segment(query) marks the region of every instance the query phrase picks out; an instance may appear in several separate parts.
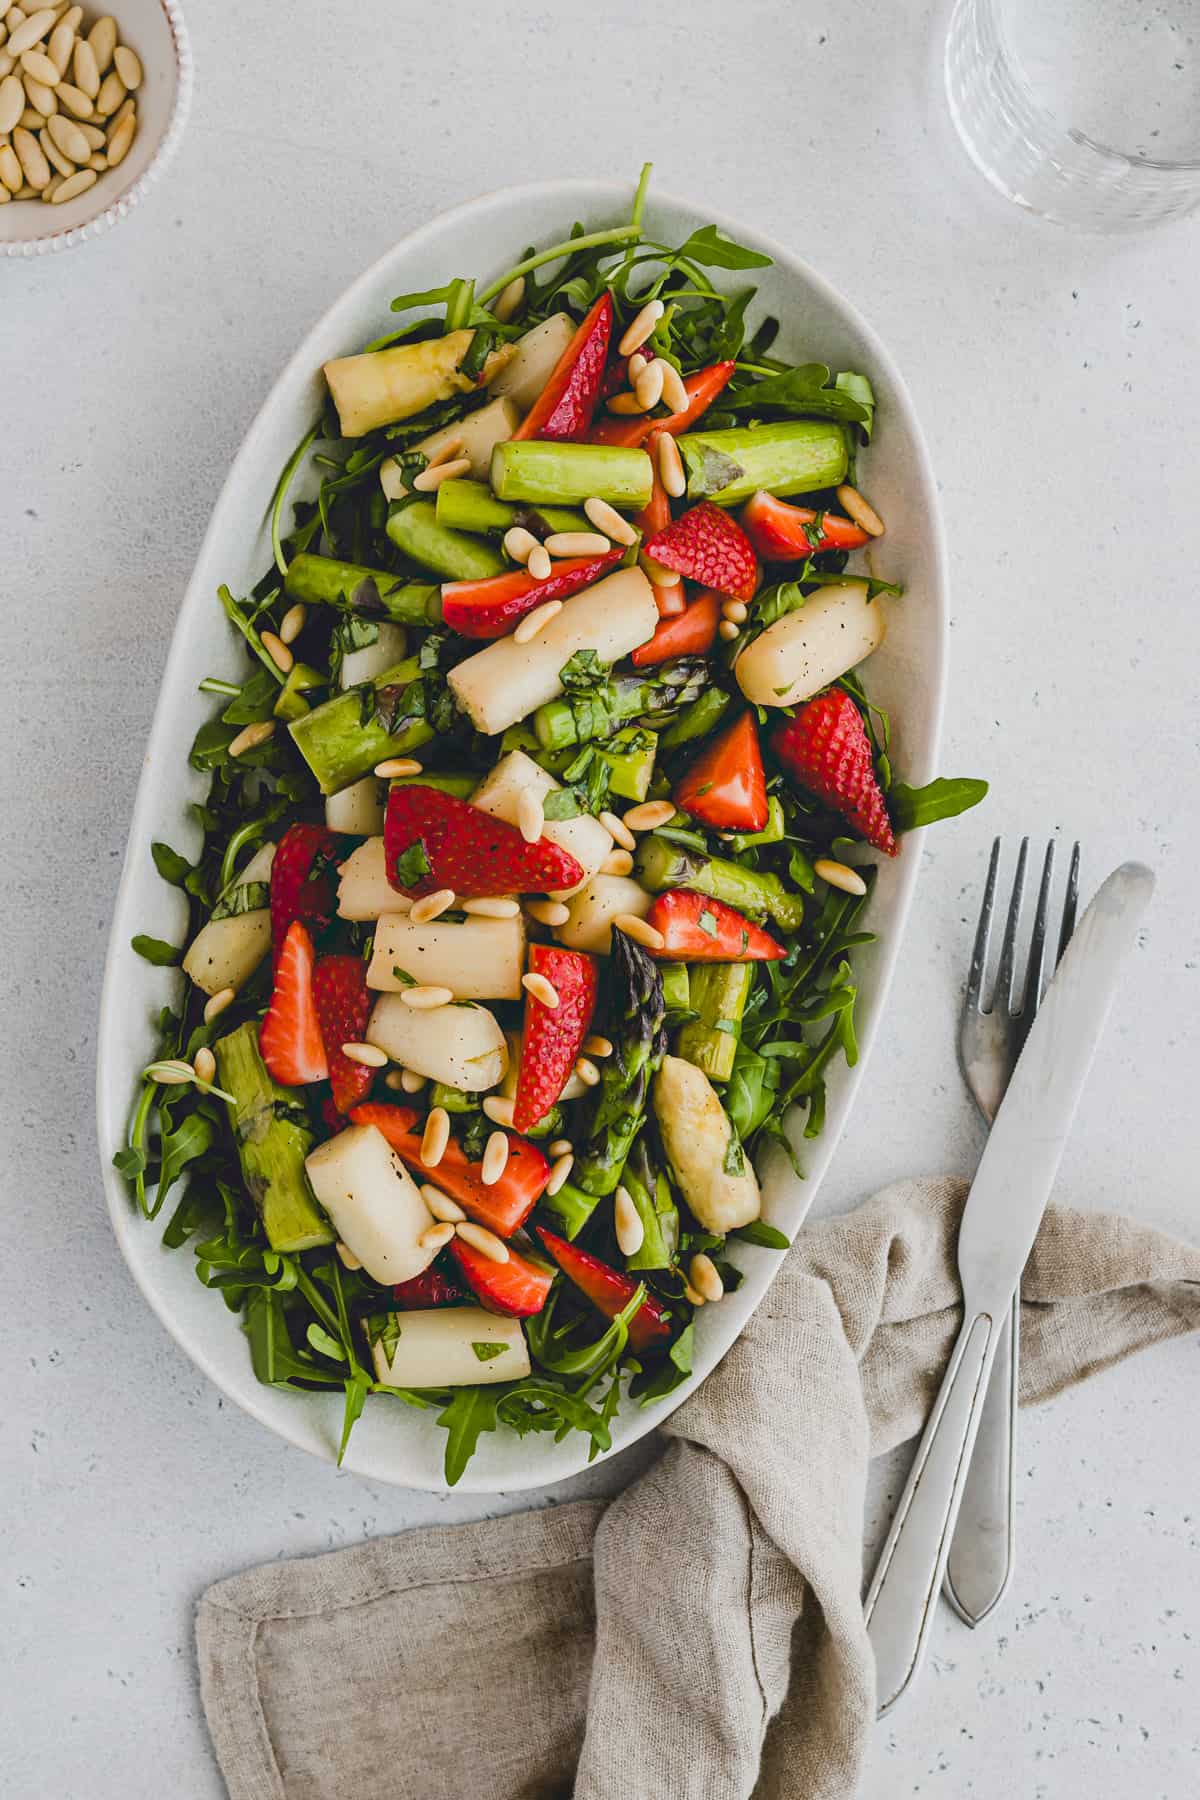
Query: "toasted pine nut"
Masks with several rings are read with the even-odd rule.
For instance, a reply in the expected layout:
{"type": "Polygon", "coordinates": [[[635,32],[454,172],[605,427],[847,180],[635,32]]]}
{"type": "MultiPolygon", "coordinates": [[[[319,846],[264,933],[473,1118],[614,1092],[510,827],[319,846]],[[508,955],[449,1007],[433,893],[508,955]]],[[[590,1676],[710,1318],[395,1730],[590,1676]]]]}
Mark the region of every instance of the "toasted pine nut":
{"type": "Polygon", "coordinates": [[[673,498],[680,498],[686,493],[687,480],[681,455],[674,437],[668,432],[655,433],[656,441],[656,456],[659,478],[666,493],[673,498]]]}
{"type": "Polygon", "coordinates": [[[13,24],[12,14],[20,8],[10,8],[5,16],[10,28],[6,47],[9,54],[17,57],[38,43],[52,27],[56,17],[51,7],[37,10],[13,24]]]}
{"type": "Polygon", "coordinates": [[[872,537],[882,536],[885,532],[884,522],[856,488],[846,483],[836,488],[836,497],[852,520],[872,537]]]}
{"type": "Polygon", "coordinates": [[[343,1242],[339,1241],[335,1244],[336,1252],[344,1267],[351,1272],[361,1269],[362,1265],[360,1261],[343,1242]]]}
{"type": "Polygon", "coordinates": [[[618,351],[620,355],[627,357],[639,350],[653,332],[665,309],[662,301],[656,298],[646,302],[633,318],[619,340],[618,351]]]}
{"type": "Polygon", "coordinates": [[[136,118],[132,114],[111,127],[107,142],[107,154],[110,167],[116,167],[122,162],[132,143],[136,129],[136,118]]]}
{"type": "Polygon", "coordinates": [[[18,77],[10,73],[0,81],[0,133],[6,134],[18,124],[25,106],[22,83],[18,77]]]}
{"type": "Polygon", "coordinates": [[[599,497],[591,497],[585,501],[583,509],[590,522],[602,533],[610,539],[627,547],[636,542],[638,535],[636,528],[621,516],[611,504],[599,497]]]}
{"type": "Polygon", "coordinates": [[[623,913],[615,916],[612,922],[613,927],[622,931],[626,936],[650,950],[661,951],[665,946],[665,939],[662,933],[643,919],[633,914],[623,913]]]}
{"type": "MultiPolygon", "coordinates": [[[[79,87],[65,80],[60,80],[55,89],[56,98],[62,107],[80,121],[90,120],[94,112],[92,101],[79,87]]],[[[89,136],[89,141],[97,148],[93,141],[89,136]]],[[[104,141],[101,133],[100,142],[104,141]]]]}
{"type": "Polygon", "coordinates": [[[614,1198],[614,1222],[617,1244],[623,1255],[627,1257],[634,1255],[640,1250],[644,1241],[644,1225],[628,1191],[622,1184],[617,1186],[614,1198]]]}
{"type": "Polygon", "coordinates": [[[543,796],[531,789],[526,788],[521,791],[518,802],[518,824],[521,835],[525,842],[532,844],[538,842],[543,835],[545,823],[543,796]]]}
{"type": "Polygon", "coordinates": [[[509,1155],[509,1141],[506,1133],[499,1129],[489,1135],[480,1166],[480,1179],[485,1186],[494,1185],[503,1175],[507,1166],[509,1155]]]}
{"type": "Polygon", "coordinates": [[[117,41],[117,27],[115,19],[110,15],[104,15],[94,24],[88,34],[88,42],[94,53],[98,68],[103,73],[112,61],[117,41]]]}
{"type": "Polygon", "coordinates": [[[469,458],[460,457],[449,461],[430,464],[413,478],[412,486],[415,491],[433,492],[446,480],[459,478],[469,473],[471,465],[469,458]]]}
{"type": "Polygon", "coordinates": [[[574,1072],[581,1081],[588,1087],[594,1087],[600,1082],[601,1074],[592,1061],[588,1057],[580,1056],[574,1064],[574,1072]]]}
{"type": "Polygon", "coordinates": [[[639,351],[635,351],[627,360],[627,375],[631,383],[635,383],[638,377],[648,365],[649,359],[639,351]]]}
{"type": "Polygon", "coordinates": [[[103,78],[94,102],[97,113],[106,118],[116,111],[126,97],[126,88],[115,70],[111,70],[103,78]]]}
{"type": "Polygon", "coordinates": [[[454,906],[456,898],[454,890],[450,888],[443,888],[419,899],[413,903],[408,916],[412,923],[421,924],[432,921],[454,906]]]}
{"type": "Polygon", "coordinates": [[[504,550],[512,560],[520,564],[526,564],[530,555],[537,548],[538,540],[525,527],[515,526],[505,532],[502,542],[504,550]]]}
{"type": "Polygon", "coordinates": [[[365,1067],[374,1068],[384,1068],[389,1060],[385,1051],[373,1044],[352,1041],[341,1045],[342,1054],[349,1060],[365,1067]]]}
{"type": "Polygon", "coordinates": [[[86,164],[92,147],[77,125],[59,113],[53,116],[47,123],[47,133],[63,154],[77,164],[86,164]]]}
{"type": "Polygon", "coordinates": [[[687,410],[691,401],[682,377],[672,364],[664,361],[663,393],[662,398],[670,414],[674,416],[687,410]]]}
{"type": "Polygon", "coordinates": [[[715,1303],[723,1297],[725,1291],[721,1277],[711,1258],[705,1252],[700,1252],[692,1257],[689,1268],[690,1285],[703,1296],[706,1301],[715,1303]]]}
{"type": "Polygon", "coordinates": [[[260,635],[263,646],[279,670],[286,674],[293,667],[295,659],[293,654],[281,637],[273,631],[263,630],[260,635]]]}
{"type": "Polygon", "coordinates": [[[663,371],[664,365],[661,358],[649,363],[634,383],[634,392],[644,411],[651,410],[662,398],[664,379],[663,371]]]}
{"type": "Polygon", "coordinates": [[[552,1165],[551,1172],[544,1191],[548,1195],[552,1196],[558,1192],[568,1179],[574,1164],[574,1154],[568,1150],[556,1158],[552,1165]]]}
{"type": "Polygon", "coordinates": [[[41,190],[51,179],[50,167],[37,140],[28,129],[19,125],[12,133],[12,146],[17,156],[26,179],[35,189],[41,190]]]}
{"type": "MultiPolygon", "coordinates": [[[[45,125],[45,116],[31,106],[26,105],[19,122],[24,129],[32,133],[39,131],[45,125]]],[[[27,197],[19,194],[15,198],[27,197]]]]}
{"type": "Polygon", "coordinates": [[[547,1154],[552,1161],[564,1155],[573,1154],[573,1146],[570,1140],[563,1138],[552,1140],[547,1149],[547,1154]]]}
{"type": "Polygon", "coordinates": [[[46,55],[56,68],[57,81],[61,81],[69,64],[75,39],[74,28],[61,20],[53,29],[48,40],[46,55]]]}
{"type": "Polygon", "coordinates": [[[52,91],[57,84],[59,75],[57,67],[44,52],[36,49],[30,49],[22,53],[19,60],[22,70],[38,82],[52,91]]]}
{"type": "Polygon", "coordinates": [[[420,1187],[421,1195],[434,1218],[441,1222],[453,1224],[465,1219],[467,1215],[459,1204],[435,1186],[424,1182],[420,1187]]]}
{"type": "Polygon", "coordinates": [[[434,468],[461,457],[464,449],[464,441],[461,435],[454,435],[444,441],[427,455],[427,467],[434,468]]]}
{"type": "Polygon", "coordinates": [[[77,4],[63,9],[59,7],[59,23],[68,26],[72,31],[77,32],[83,18],[83,8],[77,4]]]}
{"type": "Polygon", "coordinates": [[[588,1036],[583,1042],[583,1050],[588,1056],[603,1059],[613,1055],[614,1045],[607,1037],[598,1034],[588,1036]]]}
{"type": "Polygon", "coordinates": [[[95,54],[90,43],[82,39],[77,41],[74,47],[72,63],[75,84],[90,100],[94,101],[100,89],[100,74],[95,54]]]}
{"type": "Polygon", "coordinates": [[[455,1228],[457,1235],[487,1258],[498,1264],[508,1263],[510,1255],[508,1248],[500,1237],[486,1228],[472,1221],[458,1222],[455,1228]]]}
{"type": "Polygon", "coordinates": [[[522,644],[531,641],[563,610],[563,602],[559,599],[551,599],[533,610],[522,619],[513,633],[514,641],[522,644]]]}
{"type": "Polygon", "coordinates": [[[520,903],[514,898],[502,896],[480,896],[463,900],[460,904],[461,910],[470,915],[494,918],[515,918],[521,910],[520,903]]]}
{"type": "Polygon", "coordinates": [[[455,1223],[439,1222],[427,1228],[417,1239],[418,1247],[425,1250],[439,1251],[455,1237],[456,1233],[455,1223]]]}
{"type": "Polygon", "coordinates": [[[549,578],[552,572],[552,565],[550,555],[543,545],[537,544],[529,554],[526,561],[526,567],[529,573],[535,580],[543,581],[549,578]]]}
{"type": "Polygon", "coordinates": [[[401,1090],[408,1094],[413,1095],[420,1092],[425,1086],[427,1082],[427,1077],[414,1070],[405,1068],[400,1073],[400,1084],[401,1090]]]}
{"type": "Polygon", "coordinates": [[[606,403],[607,411],[618,416],[634,416],[643,414],[648,410],[635,391],[624,390],[614,395],[606,403]]]}
{"type": "Polygon", "coordinates": [[[420,1160],[428,1167],[436,1167],[441,1161],[450,1140],[450,1116],[444,1108],[437,1106],[429,1111],[424,1128],[420,1148],[420,1160]]]}
{"type": "Polygon", "coordinates": [[[127,90],[134,90],[142,84],[143,70],[140,60],[134,51],[127,46],[117,44],[113,53],[113,60],[117,72],[127,90]]]}
{"type": "Polygon", "coordinates": [[[416,1010],[435,1010],[451,1003],[454,997],[452,989],[439,985],[417,985],[402,988],[401,995],[403,1002],[416,1010]]]}
{"type": "Polygon", "coordinates": [[[205,1023],[210,1023],[224,1011],[236,999],[236,990],[230,985],[213,994],[207,1001],[203,1010],[203,1016],[205,1023]]]}
{"type": "Polygon", "coordinates": [[[544,541],[545,547],[552,557],[563,558],[602,555],[609,551],[612,547],[608,538],[598,533],[576,532],[561,532],[549,535],[544,541]]]}
{"type": "Polygon", "coordinates": [[[553,928],[565,923],[569,916],[569,908],[562,902],[546,899],[526,900],[524,909],[528,915],[540,924],[553,928]]]}
{"type": "Polygon", "coordinates": [[[63,183],[64,178],[56,172],[47,186],[42,189],[40,197],[43,203],[51,204],[59,188],[63,183]]]}
{"type": "Polygon", "coordinates": [[[195,1052],[194,1067],[196,1079],[205,1084],[211,1084],[215,1078],[217,1070],[216,1060],[213,1051],[208,1046],[203,1046],[195,1052]]]}
{"type": "Polygon", "coordinates": [[[507,323],[513,316],[522,304],[526,289],[525,276],[517,276],[501,290],[492,303],[491,309],[494,317],[502,323],[507,323]]]}
{"type": "MultiPolygon", "coordinates": [[[[106,135],[103,130],[87,121],[87,115],[78,118],[79,129],[93,150],[98,152],[104,150],[106,143],[106,135]]],[[[63,87],[68,84],[61,84],[56,92],[61,100],[63,87]]],[[[85,101],[87,96],[82,96],[85,101]]]]}
{"type": "Polygon", "coordinates": [[[495,1123],[511,1130],[513,1122],[514,1103],[512,1099],[497,1095],[488,1095],[482,1102],[482,1110],[487,1117],[495,1123]]]}
{"type": "Polygon", "coordinates": [[[815,861],[813,865],[814,873],[821,879],[831,886],[852,895],[861,896],[867,892],[867,886],[861,875],[854,869],[836,860],[823,858],[815,861]]]}
{"type": "Polygon", "coordinates": [[[616,848],[607,855],[600,865],[599,872],[606,875],[626,876],[631,873],[633,866],[633,859],[629,852],[622,848],[616,848]]]}
{"type": "Polygon", "coordinates": [[[415,759],[404,757],[383,760],[375,766],[373,772],[375,776],[381,779],[387,779],[414,776],[422,773],[422,765],[415,759]]]}
{"type": "Polygon", "coordinates": [[[384,1078],[384,1084],[390,1091],[403,1091],[404,1071],[400,1069],[391,1069],[384,1078]]]}
{"type": "Polygon", "coordinates": [[[248,724],[241,732],[237,734],[228,747],[228,753],[233,757],[238,757],[265,744],[273,736],[275,729],[275,720],[263,720],[248,724]]]}
{"type": "Polygon", "coordinates": [[[196,1077],[193,1065],[182,1059],[171,1059],[155,1065],[150,1073],[153,1080],[160,1085],[182,1085],[190,1082],[196,1077]]]}
{"type": "Polygon", "coordinates": [[[560,1002],[559,993],[547,977],[539,973],[530,972],[522,975],[522,986],[533,998],[553,1011],[558,1009],[560,1002]]]}
{"type": "MultiPolygon", "coordinates": [[[[48,160],[61,175],[68,176],[75,172],[76,164],[62,153],[46,129],[42,129],[37,134],[39,143],[48,160]]],[[[84,161],[86,166],[87,157],[84,161]]]]}
{"type": "Polygon", "coordinates": [[[599,821],[618,845],[629,852],[636,848],[636,839],[620,817],[607,809],[598,815],[599,821]]]}
{"type": "Polygon", "coordinates": [[[111,131],[121,124],[126,117],[136,117],[136,102],[131,95],[121,105],[108,121],[108,129],[111,131]]]}
{"type": "Polygon", "coordinates": [[[740,634],[740,627],[730,619],[723,619],[718,627],[718,634],[725,641],[730,642],[735,640],[740,634]]]}
{"type": "Polygon", "coordinates": [[[675,815],[676,809],[672,801],[665,800],[644,801],[625,812],[624,819],[625,826],[636,832],[648,832],[668,823],[675,815]]]}
{"type": "Polygon", "coordinates": [[[650,557],[643,554],[639,559],[642,569],[653,586],[660,589],[672,588],[678,584],[680,579],[678,572],[667,568],[650,557]]]}
{"type": "Polygon", "coordinates": [[[291,606],[284,615],[280,625],[279,636],[284,645],[290,646],[300,634],[303,629],[307,616],[305,604],[298,602],[291,606]]]}
{"type": "Polygon", "coordinates": [[[748,608],[746,604],[737,600],[730,599],[723,602],[722,607],[722,614],[725,619],[739,625],[745,623],[748,617],[748,608]]]}
{"type": "Polygon", "coordinates": [[[29,74],[24,74],[23,83],[30,106],[38,112],[44,120],[57,112],[57,102],[52,89],[29,74]]]}
{"type": "Polygon", "coordinates": [[[685,1298],[697,1309],[705,1303],[705,1298],[699,1291],[694,1288],[690,1282],[685,1282],[684,1291],[685,1298]]]}

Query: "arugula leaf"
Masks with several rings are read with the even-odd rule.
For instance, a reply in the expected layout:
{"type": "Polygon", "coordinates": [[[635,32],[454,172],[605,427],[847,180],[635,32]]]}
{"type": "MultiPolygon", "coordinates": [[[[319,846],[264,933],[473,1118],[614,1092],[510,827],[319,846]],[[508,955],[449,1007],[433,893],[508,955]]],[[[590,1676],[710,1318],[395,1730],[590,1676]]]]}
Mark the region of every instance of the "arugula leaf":
{"type": "Polygon", "coordinates": [[[365,1374],[359,1372],[347,1377],[345,1381],[345,1403],[342,1432],[338,1450],[337,1467],[341,1467],[353,1428],[364,1408],[367,1395],[371,1390],[371,1381],[365,1374]]]}
{"type": "Polygon", "coordinates": [[[462,1476],[476,1448],[481,1434],[496,1429],[498,1397],[494,1389],[487,1386],[458,1388],[449,1404],[438,1415],[437,1421],[448,1433],[444,1459],[444,1472],[448,1486],[454,1486],[462,1476]]]}
{"type": "Polygon", "coordinates": [[[760,1219],[741,1227],[735,1228],[729,1235],[743,1241],[760,1247],[784,1250],[790,1248],[790,1241],[785,1234],[760,1219]]]}
{"type": "Polygon", "coordinates": [[[560,789],[549,791],[544,797],[543,809],[545,819],[553,821],[560,821],[574,818],[580,815],[582,810],[576,795],[568,786],[560,789]]]}
{"type": "Polygon", "coordinates": [[[401,887],[414,886],[431,872],[431,866],[423,839],[418,839],[397,857],[395,865],[395,878],[401,887]]]}
{"type": "Polygon", "coordinates": [[[151,844],[151,852],[155,867],[162,879],[172,885],[182,887],[194,866],[184,857],[164,842],[156,841],[151,844]]]}
{"type": "Polygon", "coordinates": [[[740,412],[756,413],[764,409],[779,410],[858,424],[869,424],[872,417],[868,407],[843,388],[829,386],[830,369],[821,363],[809,363],[793,367],[780,374],[757,381],[738,391],[729,404],[740,412]]]}
{"type": "Polygon", "coordinates": [[[914,788],[902,783],[895,784],[889,792],[889,810],[895,830],[903,832],[959,815],[980,803],[988,793],[988,782],[974,778],[938,778],[920,788],[914,788]]]}
{"type": "Polygon", "coordinates": [[[207,1153],[213,1141],[213,1124],[203,1113],[196,1111],[185,1116],[177,1128],[163,1131],[160,1148],[161,1160],[157,1192],[150,1217],[157,1216],[169,1193],[186,1165],[207,1153]]]}
{"type": "Polygon", "coordinates": [[[156,966],[174,966],[180,962],[183,954],[180,949],[166,942],[144,934],[137,934],[131,940],[131,947],[143,959],[156,966]]]}
{"type": "Polygon", "coordinates": [[[865,419],[859,422],[863,440],[869,442],[873,428],[876,402],[871,384],[867,377],[859,373],[851,371],[844,371],[836,374],[834,386],[847,393],[863,408],[867,415],[865,419]]]}
{"type": "Polygon", "coordinates": [[[147,1153],[143,1148],[131,1146],[116,1152],[112,1159],[113,1166],[124,1179],[131,1181],[145,1172],[148,1165],[147,1153]]]}
{"type": "Polygon", "coordinates": [[[644,1406],[672,1392],[693,1370],[694,1327],[690,1322],[671,1343],[662,1365],[647,1379],[638,1379],[635,1384],[636,1396],[640,1405],[644,1406]]]}
{"type": "Polygon", "coordinates": [[[770,267],[773,261],[771,257],[740,245],[722,234],[715,225],[709,225],[694,232],[675,253],[677,257],[708,267],[739,269],[770,267]]]}

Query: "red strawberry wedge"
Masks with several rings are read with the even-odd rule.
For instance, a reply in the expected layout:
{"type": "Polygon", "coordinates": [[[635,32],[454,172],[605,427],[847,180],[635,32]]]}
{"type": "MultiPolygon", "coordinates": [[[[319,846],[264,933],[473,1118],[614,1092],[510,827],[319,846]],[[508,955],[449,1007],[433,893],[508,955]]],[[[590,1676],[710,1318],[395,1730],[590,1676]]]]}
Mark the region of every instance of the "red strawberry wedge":
{"type": "Polygon", "coordinates": [[[394,1298],[404,1310],[424,1310],[464,1300],[464,1290],[450,1270],[443,1267],[440,1259],[406,1282],[392,1285],[394,1298]]]}
{"type": "Polygon", "coordinates": [[[327,827],[311,824],[298,824],[290,827],[278,843],[272,863],[270,882],[270,906],[274,955],[277,961],[290,924],[297,918],[317,932],[329,924],[336,910],[336,884],[335,863],[339,846],[338,838],[327,827]]]}
{"type": "Polygon", "coordinates": [[[861,547],[870,541],[869,535],[850,520],[839,515],[791,505],[760,489],[744,506],[741,513],[741,522],[757,553],[766,561],[788,561],[803,560],[819,552],[831,550],[847,551],[861,547]]]}
{"type": "Polygon", "coordinates": [[[620,546],[600,556],[564,559],[555,563],[550,576],[541,582],[521,569],[478,580],[444,583],[441,590],[443,623],[461,636],[476,639],[495,639],[512,630],[526,614],[548,601],[564,599],[582,590],[614,567],[626,553],[620,546]]]}
{"type": "Polygon", "coordinates": [[[419,1116],[413,1108],[370,1102],[354,1108],[350,1118],[355,1124],[376,1126],[419,1182],[429,1181],[461,1205],[470,1217],[505,1238],[521,1226],[542,1194],[550,1176],[550,1164],[537,1145],[509,1134],[507,1165],[494,1183],[483,1182],[481,1162],[470,1162],[460,1145],[452,1139],[436,1167],[425,1164],[420,1156],[422,1136],[413,1129],[419,1116]]]}
{"type": "Polygon", "coordinates": [[[753,546],[738,524],[724,510],[707,500],[693,507],[643,545],[646,554],[661,565],[718,592],[746,602],[753,598],[758,582],[758,569],[753,546]]]}
{"type": "Polygon", "coordinates": [[[536,944],[529,949],[529,970],[549,981],[559,999],[553,1008],[527,989],[520,1065],[514,1105],[513,1126],[518,1133],[528,1131],[551,1109],[567,1083],[588,1032],[597,997],[598,979],[595,961],[584,953],[536,944]]]}
{"type": "Polygon", "coordinates": [[[337,955],[319,959],[313,972],[312,985],[313,999],[328,1066],[334,1106],[344,1114],[365,1098],[374,1078],[374,1070],[348,1058],[342,1052],[342,1044],[362,1042],[371,1010],[372,998],[366,986],[366,967],[361,957],[348,955],[337,955]]]}
{"type": "MultiPolygon", "coordinates": [[[[600,1259],[539,1226],[538,1234],[545,1248],[568,1278],[602,1314],[612,1319],[633,1299],[638,1283],[634,1277],[614,1269],[600,1259]]],[[[644,1350],[671,1334],[668,1315],[658,1302],[648,1294],[629,1325],[628,1340],[630,1348],[636,1351],[644,1350]]]]}
{"type": "Polygon", "coordinates": [[[811,700],[772,735],[771,748],[789,778],[846,818],[872,846],[892,857],[899,851],[875,771],[871,746],[861,714],[851,697],[843,689],[833,688],[811,700]]]}
{"type": "Polygon", "coordinates": [[[661,934],[665,942],[656,954],[668,960],[705,962],[768,961],[782,959],[786,950],[769,933],[726,904],[690,890],[670,890],[656,897],[646,919],[661,934]]]}
{"type": "Polygon", "coordinates": [[[457,1236],[448,1247],[473,1293],[488,1310],[508,1316],[527,1317],[542,1312],[554,1278],[553,1270],[541,1267],[518,1254],[510,1245],[506,1263],[497,1263],[457,1236]]]}
{"type": "Polygon", "coordinates": [[[553,369],[543,391],[514,435],[518,439],[577,441],[583,439],[589,431],[603,381],[614,312],[611,293],[605,290],[588,312],[553,369]]]}
{"type": "Polygon", "coordinates": [[[312,991],[313,946],[305,926],[296,920],[288,927],[276,968],[274,990],[260,1033],[259,1049],[272,1079],[284,1086],[298,1086],[327,1079],[329,1070],[312,991]]]}
{"type": "Polygon", "coordinates": [[[398,891],[416,898],[449,887],[461,898],[524,893],[541,893],[574,887],[584,880],[585,871],[573,856],[543,837],[529,844],[517,828],[452,795],[418,784],[390,790],[385,818],[385,862],[389,883],[398,891]]]}

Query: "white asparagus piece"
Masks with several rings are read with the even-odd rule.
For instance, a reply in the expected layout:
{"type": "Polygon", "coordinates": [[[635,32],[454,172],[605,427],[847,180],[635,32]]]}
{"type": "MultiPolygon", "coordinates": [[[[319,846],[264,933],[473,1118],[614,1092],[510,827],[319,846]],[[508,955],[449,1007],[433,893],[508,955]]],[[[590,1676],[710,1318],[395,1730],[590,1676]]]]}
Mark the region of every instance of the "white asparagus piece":
{"type": "Polygon", "coordinates": [[[476,1004],[449,1005],[430,1010],[411,1008],[400,994],[383,994],[374,1007],[367,1027],[366,1040],[384,1050],[392,1061],[409,1070],[465,1092],[482,1092],[497,1086],[509,1065],[505,1035],[491,1011],[476,1004]]]}
{"type": "Polygon", "coordinates": [[[375,933],[373,954],[367,973],[367,986],[380,992],[401,992],[407,984],[393,972],[398,966],[419,984],[450,987],[456,999],[520,999],[526,947],[525,921],[521,915],[505,919],[470,916],[460,922],[441,919],[415,924],[410,916],[381,916],[375,933]]]}
{"type": "Polygon", "coordinates": [[[377,641],[349,652],[343,658],[340,673],[340,686],[344,689],[375,679],[404,659],[407,641],[404,627],[390,621],[377,621],[377,641]]]}
{"type": "Polygon", "coordinates": [[[649,910],[654,898],[631,877],[596,875],[568,901],[569,918],[555,930],[555,936],[570,949],[604,955],[610,954],[612,920],[620,914],[631,914],[643,919],[649,910]]]}
{"type": "MultiPolygon", "coordinates": [[[[496,444],[511,439],[520,421],[518,407],[510,396],[493,400],[459,421],[450,423],[412,446],[432,461],[445,444],[461,440],[461,449],[456,453],[470,460],[472,478],[486,481],[490,468],[491,453],[496,444]]],[[[394,458],[389,457],[380,466],[380,480],[384,494],[390,499],[398,499],[407,491],[394,458]]]]}
{"type": "Polygon", "coordinates": [[[575,326],[567,314],[561,312],[552,314],[516,341],[511,359],[492,383],[492,391],[511,400],[522,414],[527,413],[539,397],[554,367],[574,335],[575,326]]]}
{"type": "MultiPolygon", "coordinates": [[[[516,750],[504,757],[488,774],[472,796],[472,805],[513,825],[519,825],[520,793],[530,790],[542,797],[561,788],[561,784],[523,751],[516,750]]],[[[545,821],[542,836],[576,858],[585,872],[582,880],[573,887],[553,892],[550,898],[565,899],[584,885],[614,847],[608,830],[592,815],[582,814],[570,819],[545,821]]]]}
{"type": "Polygon", "coordinates": [[[434,1221],[421,1193],[402,1162],[376,1126],[351,1126],[309,1153],[305,1166],[316,1198],[331,1219],[338,1236],[374,1280],[384,1285],[409,1280],[423,1271],[437,1253],[435,1248],[422,1248],[418,1241],[434,1221]]]}
{"type": "Polygon", "coordinates": [[[372,837],[382,833],[385,819],[387,783],[371,775],[325,798],[326,823],[330,830],[346,835],[372,837]]]}
{"type": "Polygon", "coordinates": [[[759,1217],[761,1206],[759,1186],[748,1157],[742,1152],[742,1168],[731,1174],[724,1166],[733,1131],[716,1092],[703,1071],[683,1059],[667,1055],[654,1079],[653,1103],[667,1158],[691,1211],[704,1230],[724,1234],[759,1217]]]}
{"type": "Polygon", "coordinates": [[[227,987],[239,989],[247,982],[269,950],[271,942],[271,916],[268,908],[258,908],[205,923],[183,957],[183,969],[193,983],[210,996],[227,987]]]}
{"type": "Polygon", "coordinates": [[[530,1373],[529,1353],[519,1319],[496,1316],[476,1306],[407,1311],[392,1316],[388,1330],[399,1333],[389,1357],[386,1341],[378,1340],[372,1348],[376,1378],[394,1387],[421,1388],[497,1383],[522,1378],[530,1373]],[[481,1354],[474,1346],[484,1347],[481,1354]]]}
{"type": "Polygon", "coordinates": [[[338,893],[338,914],[343,918],[359,922],[377,919],[386,914],[407,914],[412,904],[410,899],[393,888],[387,880],[384,837],[380,835],[368,837],[364,843],[357,847],[341,866],[338,893]]]}
{"type": "Polygon", "coordinates": [[[744,696],[754,704],[777,707],[792,705],[807,700],[866,658],[884,641],[886,623],[879,599],[868,603],[866,582],[851,579],[819,589],[807,599],[803,607],[771,624],[738,658],[734,672],[744,696]]]}

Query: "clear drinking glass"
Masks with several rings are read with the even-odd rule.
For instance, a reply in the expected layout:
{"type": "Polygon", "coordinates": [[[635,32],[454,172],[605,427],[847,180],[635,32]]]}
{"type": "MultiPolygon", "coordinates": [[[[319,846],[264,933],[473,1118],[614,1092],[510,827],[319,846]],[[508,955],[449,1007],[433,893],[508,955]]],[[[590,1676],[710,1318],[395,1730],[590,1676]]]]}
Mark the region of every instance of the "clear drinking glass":
{"type": "Polygon", "coordinates": [[[1147,226],[1185,213],[1200,203],[1200,0],[954,0],[945,47],[944,74],[950,112],[962,142],[979,170],[1014,203],[1061,222],[1100,232],[1147,226]]]}

